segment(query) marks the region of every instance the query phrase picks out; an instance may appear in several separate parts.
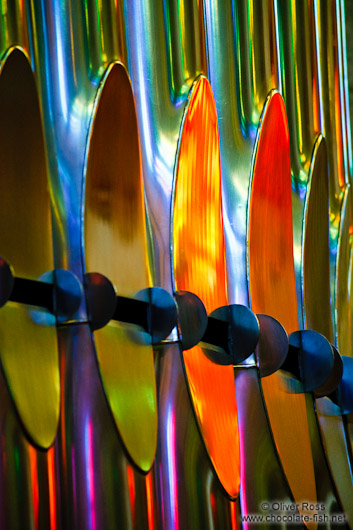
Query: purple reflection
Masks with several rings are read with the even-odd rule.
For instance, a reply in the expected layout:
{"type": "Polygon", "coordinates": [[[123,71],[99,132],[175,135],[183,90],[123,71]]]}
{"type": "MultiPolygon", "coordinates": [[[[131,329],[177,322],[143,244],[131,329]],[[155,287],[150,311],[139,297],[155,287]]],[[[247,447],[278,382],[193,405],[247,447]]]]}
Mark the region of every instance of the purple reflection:
{"type": "Polygon", "coordinates": [[[94,472],[93,449],[93,442],[92,425],[91,418],[87,415],[85,425],[85,449],[86,473],[86,489],[87,497],[89,505],[89,525],[91,530],[96,530],[95,498],[94,481],[94,472]]]}
{"type": "Polygon", "coordinates": [[[170,501],[170,515],[173,528],[179,528],[179,519],[177,498],[176,483],[177,479],[176,464],[175,437],[175,412],[172,405],[168,406],[167,419],[167,461],[170,487],[169,491],[170,501]]]}

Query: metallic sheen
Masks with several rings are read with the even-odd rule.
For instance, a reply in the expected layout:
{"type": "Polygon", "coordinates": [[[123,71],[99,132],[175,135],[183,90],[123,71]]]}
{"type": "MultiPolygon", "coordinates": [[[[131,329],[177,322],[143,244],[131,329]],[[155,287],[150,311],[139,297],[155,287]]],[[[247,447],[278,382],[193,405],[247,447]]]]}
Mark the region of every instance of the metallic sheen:
{"type": "MultiPolygon", "coordinates": [[[[151,285],[151,280],[148,262],[142,177],[139,150],[139,141],[134,101],[130,82],[125,69],[120,63],[113,63],[108,68],[101,82],[95,105],[95,111],[91,126],[87,153],[84,214],[84,247],[86,271],[102,273],[111,280],[119,295],[132,297],[139,291],[151,285]]],[[[126,449],[137,466],[146,472],[150,469],[155,455],[157,434],[157,410],[153,355],[152,347],[146,343],[144,333],[135,327],[112,321],[107,326],[94,332],[94,336],[100,372],[109,404],[126,449]]]]}
{"type": "MultiPolygon", "coordinates": [[[[0,226],[0,253],[13,267],[16,275],[30,279],[37,279],[46,272],[53,269],[53,257],[50,204],[46,155],[40,109],[35,80],[28,58],[22,50],[13,47],[1,62],[0,81],[0,99],[2,106],[0,125],[0,226]]],[[[29,437],[38,447],[47,448],[54,442],[59,416],[60,384],[55,319],[51,319],[51,325],[36,324],[30,312],[35,308],[10,302],[0,310],[0,352],[2,366],[20,418],[29,437]]],[[[37,313],[44,312],[36,308],[37,313]]]]}
{"type": "MultiPolygon", "coordinates": [[[[225,252],[222,217],[221,176],[217,116],[211,86],[205,77],[201,77],[195,84],[190,96],[180,135],[179,149],[175,172],[172,226],[174,283],[176,290],[190,290],[200,297],[208,312],[228,303],[225,264],[225,252]]],[[[239,489],[239,447],[237,425],[237,417],[233,370],[232,366],[219,366],[212,363],[199,346],[183,353],[185,368],[194,408],[208,453],[218,476],[227,493],[232,497],[237,497],[239,489]]]]}
{"type": "MultiPolygon", "coordinates": [[[[294,270],[293,247],[289,142],[287,118],[282,97],[276,92],[271,92],[266,102],[260,123],[254,154],[252,170],[248,234],[249,284],[252,310],[257,313],[265,313],[279,320],[288,333],[298,329],[298,319],[294,270]]],[[[309,499],[315,503],[317,498],[313,463],[304,395],[291,392],[291,386],[297,384],[292,378],[279,371],[260,380],[271,429],[278,454],[294,498],[298,502],[309,499]]]]}
{"type": "Polygon", "coordinates": [[[304,321],[306,328],[322,333],[332,343],[333,337],[331,314],[329,262],[329,189],[327,151],[325,139],[320,134],[315,143],[310,166],[308,184],[305,202],[303,256],[302,260],[303,268],[303,299],[304,321]]]}

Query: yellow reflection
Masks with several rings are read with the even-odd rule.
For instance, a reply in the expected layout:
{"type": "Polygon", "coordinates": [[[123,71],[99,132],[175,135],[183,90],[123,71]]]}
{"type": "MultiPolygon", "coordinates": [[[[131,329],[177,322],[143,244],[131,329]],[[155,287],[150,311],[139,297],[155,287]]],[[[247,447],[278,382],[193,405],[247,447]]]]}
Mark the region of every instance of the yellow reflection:
{"type": "MultiPolygon", "coordinates": [[[[176,290],[190,290],[202,299],[208,312],[228,303],[226,283],[225,254],[222,213],[220,157],[217,117],[212,91],[207,80],[202,76],[192,90],[182,130],[175,183],[173,219],[173,258],[175,286],[176,290]]],[[[215,366],[198,346],[184,353],[184,361],[191,395],[201,430],[211,459],[222,484],[230,496],[236,497],[239,489],[239,449],[233,367],[215,366]]]]}
{"type": "Polygon", "coordinates": [[[331,314],[329,264],[329,181],[326,142],[320,134],[315,144],[309,172],[309,180],[306,198],[304,225],[303,275],[303,292],[305,327],[324,334],[329,341],[333,343],[333,336],[331,314]]]}
{"type": "Polygon", "coordinates": [[[353,340],[353,332],[352,291],[353,267],[353,237],[352,233],[353,229],[352,197],[351,188],[346,189],[342,206],[341,215],[340,230],[337,263],[336,294],[337,322],[337,341],[339,350],[342,355],[353,356],[352,350],[353,340]]]}
{"type": "MultiPolygon", "coordinates": [[[[43,133],[39,104],[34,77],[28,60],[22,51],[14,49],[1,65],[0,86],[1,113],[0,120],[0,243],[0,254],[12,264],[17,275],[36,280],[45,272],[53,269],[53,257],[48,179],[43,133]]],[[[56,327],[43,327],[33,322],[26,307],[10,302],[0,310],[0,351],[2,366],[21,420],[29,436],[37,445],[46,448],[53,443],[58,422],[60,393],[56,327]]]]}
{"type": "MultiPolygon", "coordinates": [[[[87,272],[99,272],[107,276],[114,284],[119,295],[131,297],[138,291],[151,285],[150,273],[148,264],[143,189],[136,115],[132,91],[128,76],[122,64],[115,63],[107,71],[96,106],[88,153],[86,180],[85,215],[85,259],[87,272]]],[[[100,371],[108,401],[121,436],[129,453],[135,462],[144,472],[152,466],[156,447],[157,423],[156,390],[152,347],[143,343],[142,333],[135,330],[134,335],[141,344],[133,340],[128,327],[113,322],[95,333],[95,342],[100,371]]]]}

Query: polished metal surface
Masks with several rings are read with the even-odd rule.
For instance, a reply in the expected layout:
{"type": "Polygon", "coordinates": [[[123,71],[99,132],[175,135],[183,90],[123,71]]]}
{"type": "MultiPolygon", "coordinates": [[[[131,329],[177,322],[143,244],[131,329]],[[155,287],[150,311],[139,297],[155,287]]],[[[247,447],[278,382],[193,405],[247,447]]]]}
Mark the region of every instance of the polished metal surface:
{"type": "Polygon", "coordinates": [[[274,445],[271,431],[267,417],[256,368],[241,369],[237,368],[235,372],[235,386],[237,395],[242,398],[238,400],[238,412],[241,464],[241,505],[243,514],[261,513],[261,507],[263,502],[270,504],[280,498],[284,503],[289,502],[292,497],[289,487],[274,445]]]}
{"type": "Polygon", "coordinates": [[[290,167],[289,140],[288,124],[283,100],[278,92],[271,92],[266,101],[260,122],[256,144],[254,149],[248,211],[248,247],[249,287],[252,309],[257,313],[264,313],[279,320],[289,334],[296,330],[298,326],[294,270],[290,167]]]}
{"type": "MultiPolygon", "coordinates": [[[[290,167],[288,125],[283,100],[278,92],[271,92],[266,102],[260,123],[254,154],[249,204],[248,247],[250,297],[252,310],[257,313],[265,313],[281,321],[288,334],[298,328],[298,318],[294,270],[292,222],[290,167]]],[[[296,387],[296,381],[284,373],[277,372],[261,379],[261,386],[271,429],[278,454],[294,498],[297,503],[309,499],[315,504],[317,497],[316,486],[306,410],[305,395],[291,391],[291,387],[296,387]]]]}
{"type": "Polygon", "coordinates": [[[174,297],[176,301],[178,309],[178,318],[179,338],[182,349],[185,350],[197,345],[201,340],[206,330],[208,321],[206,309],[199,297],[188,291],[180,291],[175,292],[174,297]]]}
{"type": "MultiPolygon", "coordinates": [[[[120,63],[114,63],[109,66],[102,79],[95,103],[95,110],[88,139],[85,184],[85,200],[83,209],[84,227],[83,233],[85,266],[87,272],[98,272],[110,279],[119,295],[133,297],[141,290],[151,285],[151,278],[148,260],[142,176],[139,151],[139,139],[133,95],[127,72],[120,63]]],[[[153,354],[151,345],[146,344],[144,333],[138,326],[132,326],[111,320],[105,327],[95,331],[94,336],[99,368],[107,398],[121,437],[132,459],[140,469],[146,472],[151,468],[156,448],[157,430],[157,409],[153,354]]]]}
{"type": "Polygon", "coordinates": [[[255,350],[255,355],[260,377],[265,377],[270,375],[277,371],[282,365],[287,357],[289,345],[288,336],[282,325],[275,319],[267,315],[259,314],[257,316],[259,321],[260,331],[259,341],[255,350]]]}
{"type": "Polygon", "coordinates": [[[60,515],[60,523],[57,528],[80,530],[127,528],[150,529],[158,528],[157,521],[156,487],[152,471],[146,475],[139,472],[127,457],[126,451],[117,432],[114,418],[111,413],[97,368],[97,362],[92,339],[92,333],[88,324],[62,327],[58,330],[59,340],[62,394],[60,427],[55,445],[56,454],[57,492],[57,510],[60,515]]]}
{"type": "Polygon", "coordinates": [[[219,364],[230,365],[235,365],[247,359],[254,351],[259,339],[259,323],[255,314],[248,307],[238,304],[230,304],[230,305],[219,307],[210,313],[206,332],[202,340],[207,344],[218,346],[218,348],[208,348],[207,355],[215,362],[219,364]]]}
{"type": "MultiPolygon", "coordinates": [[[[39,102],[35,80],[28,58],[22,50],[14,48],[9,50],[1,62],[0,79],[0,99],[2,103],[0,126],[0,221],[2,228],[0,235],[0,247],[2,256],[11,263],[17,275],[36,280],[44,273],[53,269],[53,254],[47,165],[42,123],[39,102]]],[[[29,437],[38,447],[47,448],[54,442],[59,416],[60,385],[55,320],[49,326],[37,324],[32,317],[30,308],[10,301],[0,310],[0,354],[2,367],[19,415],[29,437]]]]}
{"type": "Polygon", "coordinates": [[[321,427],[318,421],[319,416],[315,407],[315,402],[312,395],[308,393],[305,395],[306,401],[307,416],[313,459],[314,470],[316,482],[317,496],[318,502],[323,502],[325,505],[325,512],[328,514],[342,513],[343,509],[336,489],[335,482],[330,465],[326,456],[321,427]]]}
{"type": "Polygon", "coordinates": [[[1,455],[0,478],[1,487],[0,524],[1,528],[15,530],[31,530],[36,529],[43,530],[57,527],[60,519],[60,512],[58,508],[58,498],[56,492],[57,478],[55,448],[51,447],[48,451],[38,450],[29,443],[19,419],[4,378],[1,372],[0,377],[0,390],[1,406],[0,417],[1,455]]]}
{"type": "MultiPolygon", "coordinates": [[[[190,290],[200,297],[208,312],[228,303],[225,264],[225,254],[222,215],[221,180],[217,117],[212,91],[209,83],[205,77],[201,77],[195,84],[191,93],[181,132],[175,173],[172,234],[173,241],[172,256],[175,290],[190,290]]],[[[200,347],[196,346],[190,350],[184,352],[183,357],[190,393],[200,429],[210,458],[223,487],[231,497],[237,497],[239,490],[239,446],[236,403],[232,366],[216,366],[206,356],[200,347]]]]}
{"type": "MultiPolygon", "coordinates": [[[[321,394],[326,382],[331,376],[334,369],[335,359],[333,348],[324,336],[312,330],[303,330],[294,332],[289,335],[289,344],[290,348],[288,357],[295,357],[299,366],[299,378],[302,382],[303,392],[316,392],[318,397],[322,397],[321,394]]],[[[286,369],[285,364],[282,369],[286,369]]],[[[340,382],[338,378],[337,385],[340,382]]]]}
{"type": "Polygon", "coordinates": [[[0,308],[7,303],[9,299],[14,286],[14,272],[12,267],[8,264],[4,258],[0,258],[0,308]]]}
{"type": "Polygon", "coordinates": [[[167,339],[177,324],[177,318],[178,314],[176,302],[169,292],[159,287],[149,287],[139,291],[136,295],[136,299],[146,304],[147,310],[147,321],[146,326],[149,337],[149,341],[153,344],[157,344],[167,339]]]}
{"type": "Polygon", "coordinates": [[[349,522],[353,522],[353,506],[351,501],[353,494],[353,477],[351,465],[349,458],[350,451],[342,418],[340,407],[333,403],[330,399],[323,397],[315,401],[316,408],[326,457],[333,477],[340,502],[349,522]]]}
{"type": "Polygon", "coordinates": [[[208,456],[193,412],[185,379],[178,345],[165,345],[158,350],[158,369],[159,440],[156,454],[155,469],[159,487],[159,528],[165,530],[192,530],[196,528],[235,530],[240,527],[239,519],[240,509],[239,497],[236,501],[229,500],[210,465],[208,456]],[[177,478],[184,477],[182,481],[177,478]]]}
{"type": "MultiPolygon", "coordinates": [[[[212,91],[209,83],[205,77],[201,77],[195,83],[191,92],[181,131],[175,173],[172,227],[172,259],[175,290],[190,290],[200,297],[208,312],[228,303],[227,294],[224,239],[222,217],[221,176],[217,116],[212,91]]],[[[210,459],[225,490],[232,497],[237,497],[239,490],[239,442],[238,438],[236,400],[234,386],[233,367],[214,364],[205,354],[200,347],[196,346],[182,354],[191,397],[198,422],[210,459]]]]}
{"type": "MultiPolygon", "coordinates": [[[[340,408],[341,413],[348,416],[353,412],[353,388],[351,383],[352,379],[353,367],[353,362],[352,357],[342,356],[343,367],[343,371],[342,378],[339,385],[337,389],[337,395],[335,400],[340,408]]],[[[348,420],[351,421],[351,418],[348,420]]]]}
{"type": "MultiPolygon", "coordinates": [[[[82,194],[87,168],[87,151],[104,75],[113,63],[123,65],[131,79],[139,133],[141,163],[145,189],[143,221],[147,227],[143,253],[148,256],[150,279],[141,289],[153,284],[172,292],[170,215],[174,172],[180,132],[190,90],[200,74],[207,76],[213,92],[218,119],[219,148],[222,176],[222,204],[228,302],[250,306],[247,227],[250,176],[257,128],[267,96],[275,88],[283,97],[288,118],[293,233],[291,237],[295,276],[289,279],[287,300],[282,313],[274,316],[289,331],[316,326],[345,355],[352,355],[352,208],[351,204],[352,156],[348,94],[352,92],[353,64],[346,52],[353,49],[351,30],[352,0],[304,0],[99,0],[0,1],[0,54],[3,59],[12,45],[23,47],[34,72],[44,126],[52,220],[54,246],[50,241],[48,253],[51,263],[34,275],[59,268],[73,271],[82,281],[85,268],[82,249],[82,194]],[[299,320],[295,328],[287,328],[287,310],[299,320]],[[325,250],[327,215],[329,243],[325,250]],[[326,141],[327,164],[323,150],[326,141]]],[[[241,463],[240,497],[234,502],[228,500],[209,461],[187,391],[178,344],[153,352],[158,374],[159,424],[156,463],[146,476],[129,461],[106,400],[95,357],[94,338],[89,327],[84,296],[79,311],[59,331],[62,387],[59,432],[54,447],[47,451],[35,449],[19,421],[5,381],[0,378],[0,527],[11,530],[97,530],[104,529],[164,530],[250,528],[252,523],[240,523],[240,514],[258,513],[265,498],[290,504],[294,500],[285,473],[294,468],[305,477],[312,457],[318,501],[325,503],[326,514],[342,513],[351,488],[342,492],[350,474],[352,430],[347,418],[316,415],[312,395],[305,395],[305,422],[303,399],[298,405],[300,413],[276,394],[276,384],[293,389],[298,383],[283,373],[258,379],[253,355],[235,370],[241,463]],[[277,451],[260,391],[264,381],[273,386],[273,408],[284,420],[278,423],[283,441],[296,446],[283,473],[286,454],[277,451]],[[312,451],[307,452],[307,429],[312,451]]],[[[20,181],[6,175],[6,193],[13,193],[17,200],[1,206],[12,210],[2,224],[2,237],[8,237],[20,252],[39,239],[28,221],[24,243],[16,244],[11,229],[26,197],[30,210],[39,215],[44,203],[36,186],[19,194],[20,181]]],[[[290,218],[288,211],[276,216],[270,202],[271,224],[273,250],[279,245],[278,277],[287,272],[289,243],[278,245],[278,226],[290,218]]],[[[23,342],[25,348],[32,336],[23,331],[17,316],[8,324],[0,319],[0,340],[5,334],[23,342]]],[[[124,254],[119,242],[119,255],[130,275],[137,263],[124,254]]],[[[276,189],[278,170],[275,163],[268,188],[276,189]]],[[[13,158],[17,164],[26,153],[18,144],[13,158]]],[[[46,259],[38,249],[30,255],[44,266],[46,259]]],[[[218,417],[220,406],[217,402],[209,422],[218,417]]],[[[2,118],[11,112],[2,100],[2,118]]],[[[274,289],[268,284],[268,300],[275,298],[274,289]]],[[[104,168],[105,145],[97,174],[104,168]]],[[[129,328],[129,337],[139,335],[142,331],[129,328]]],[[[111,146],[114,142],[115,122],[110,129],[111,146]]],[[[31,317],[37,320],[44,312],[31,312],[31,317]]],[[[32,128],[30,144],[38,137],[32,128]]],[[[6,142],[13,129],[5,129],[6,142]]],[[[36,150],[31,162],[39,162],[36,150]]],[[[29,165],[21,164],[21,175],[29,165]]]]}
{"type": "Polygon", "coordinates": [[[318,389],[316,389],[314,393],[315,397],[320,397],[329,396],[336,391],[338,387],[341,382],[343,374],[343,361],[342,357],[337,350],[332,344],[331,346],[333,351],[334,359],[333,365],[329,375],[322,386],[318,389]]]}
{"type": "Polygon", "coordinates": [[[277,55],[275,44],[274,3],[244,0],[229,2],[221,0],[214,0],[204,3],[208,74],[214,95],[219,123],[219,134],[223,196],[223,209],[229,302],[249,305],[247,278],[247,209],[251,162],[257,127],[265,99],[271,89],[278,88],[277,55]]]}
{"type": "Polygon", "coordinates": [[[117,295],[115,287],[107,277],[98,272],[86,272],[84,275],[84,290],[86,302],[88,320],[92,330],[97,330],[102,328],[108,324],[113,319],[117,304],[117,295]]]}
{"type": "Polygon", "coordinates": [[[337,317],[337,342],[338,348],[342,355],[352,356],[353,339],[352,312],[352,300],[351,287],[353,270],[352,267],[352,230],[353,224],[352,199],[352,190],[350,186],[345,190],[340,217],[340,228],[339,241],[337,253],[336,299],[337,317]]]}
{"type": "Polygon", "coordinates": [[[170,258],[170,223],[171,197],[175,160],[181,123],[189,91],[196,77],[201,73],[206,73],[206,43],[203,10],[203,3],[198,0],[164,2],[160,0],[137,0],[124,7],[124,22],[129,70],[135,95],[138,122],[141,132],[141,156],[145,185],[145,189],[153,249],[155,284],[168,290],[172,289],[170,258]]]}
{"type": "Polygon", "coordinates": [[[310,165],[308,185],[306,193],[304,217],[304,233],[302,267],[303,301],[304,319],[305,327],[321,333],[331,342],[333,341],[330,292],[329,259],[329,181],[326,140],[320,134],[315,143],[310,165]]]}

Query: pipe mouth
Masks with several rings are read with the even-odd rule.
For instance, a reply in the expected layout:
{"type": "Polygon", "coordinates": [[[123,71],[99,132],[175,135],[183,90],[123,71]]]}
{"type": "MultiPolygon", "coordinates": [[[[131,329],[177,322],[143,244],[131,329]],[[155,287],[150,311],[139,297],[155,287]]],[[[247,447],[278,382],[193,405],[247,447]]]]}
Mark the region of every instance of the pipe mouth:
{"type": "MultiPolygon", "coordinates": [[[[151,286],[151,278],[147,247],[146,222],[138,127],[133,92],[127,71],[121,63],[115,62],[109,65],[101,81],[95,101],[87,145],[85,178],[83,194],[83,248],[86,276],[93,273],[104,275],[113,285],[119,297],[135,298],[138,292],[151,286]]],[[[145,341],[146,334],[142,327],[110,319],[106,326],[95,330],[93,336],[100,374],[108,404],[127,453],[141,471],[147,472],[153,464],[157,441],[157,398],[152,346],[145,341]]]]}
{"type": "MultiPolygon", "coordinates": [[[[19,47],[9,48],[0,67],[0,100],[1,104],[0,139],[0,253],[14,268],[17,275],[29,279],[38,279],[46,272],[53,269],[53,252],[51,218],[47,163],[41,112],[35,79],[28,57],[19,47]]],[[[34,321],[28,308],[15,302],[9,302],[1,309],[0,330],[0,352],[3,369],[19,418],[26,433],[34,445],[46,449],[54,442],[59,418],[60,385],[56,327],[40,325],[34,321]]]]}

